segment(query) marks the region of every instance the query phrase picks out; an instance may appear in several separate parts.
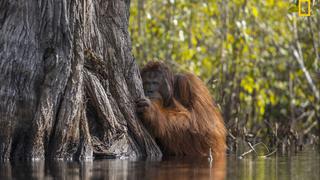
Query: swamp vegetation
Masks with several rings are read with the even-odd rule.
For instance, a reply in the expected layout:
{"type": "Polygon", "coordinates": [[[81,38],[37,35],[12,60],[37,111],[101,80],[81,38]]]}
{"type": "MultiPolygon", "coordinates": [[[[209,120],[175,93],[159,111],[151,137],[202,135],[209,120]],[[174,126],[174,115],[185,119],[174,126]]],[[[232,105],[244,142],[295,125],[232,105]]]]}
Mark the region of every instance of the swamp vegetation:
{"type": "Polygon", "coordinates": [[[320,84],[320,0],[311,0],[311,17],[298,17],[298,1],[250,0],[202,0],[198,1],[190,0],[156,0],[152,1],[136,0],[132,2],[129,29],[133,43],[133,54],[140,65],[151,59],[163,60],[177,71],[190,71],[195,73],[203,79],[211,89],[216,102],[220,105],[229,132],[228,141],[228,147],[231,152],[236,151],[240,146],[249,148],[256,144],[267,154],[276,150],[285,151],[301,149],[304,144],[319,145],[320,121],[320,98],[319,94],[320,84]]]}

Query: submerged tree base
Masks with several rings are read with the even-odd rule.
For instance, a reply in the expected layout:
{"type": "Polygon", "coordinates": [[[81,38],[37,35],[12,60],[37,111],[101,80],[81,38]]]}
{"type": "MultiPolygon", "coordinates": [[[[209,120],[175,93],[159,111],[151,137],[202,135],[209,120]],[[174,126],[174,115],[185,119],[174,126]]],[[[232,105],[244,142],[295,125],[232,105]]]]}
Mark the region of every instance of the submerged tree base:
{"type": "Polygon", "coordinates": [[[111,157],[122,156],[161,156],[161,151],[137,118],[135,112],[134,100],[144,96],[138,68],[134,59],[131,54],[131,44],[127,29],[129,13],[129,1],[120,1],[110,0],[98,2],[89,0],[69,2],[65,0],[49,1],[15,1],[5,0],[0,3],[0,67],[1,71],[0,82],[0,159],[4,160],[13,159],[41,159],[45,158],[80,159],[92,158],[96,156],[107,156],[111,157]]]}

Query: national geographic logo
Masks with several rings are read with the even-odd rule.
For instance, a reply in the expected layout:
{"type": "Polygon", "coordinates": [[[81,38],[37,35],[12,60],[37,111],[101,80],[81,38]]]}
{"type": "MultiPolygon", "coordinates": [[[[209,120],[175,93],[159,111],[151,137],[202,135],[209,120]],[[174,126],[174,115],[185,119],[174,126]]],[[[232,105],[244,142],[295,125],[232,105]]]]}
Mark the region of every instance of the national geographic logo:
{"type": "Polygon", "coordinates": [[[298,15],[301,16],[310,16],[311,14],[311,0],[299,0],[298,9],[298,15]]]}

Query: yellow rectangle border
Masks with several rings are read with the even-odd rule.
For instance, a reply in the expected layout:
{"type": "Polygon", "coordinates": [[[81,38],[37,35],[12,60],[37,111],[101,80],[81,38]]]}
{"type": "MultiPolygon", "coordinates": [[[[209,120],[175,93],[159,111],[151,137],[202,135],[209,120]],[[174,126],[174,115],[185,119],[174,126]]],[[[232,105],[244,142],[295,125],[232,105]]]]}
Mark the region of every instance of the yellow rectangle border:
{"type": "Polygon", "coordinates": [[[310,16],[311,14],[311,0],[299,0],[298,11],[298,15],[301,16],[310,16]],[[306,2],[308,3],[308,12],[306,13],[302,13],[302,6],[301,8],[302,3],[303,3],[306,2]]]}

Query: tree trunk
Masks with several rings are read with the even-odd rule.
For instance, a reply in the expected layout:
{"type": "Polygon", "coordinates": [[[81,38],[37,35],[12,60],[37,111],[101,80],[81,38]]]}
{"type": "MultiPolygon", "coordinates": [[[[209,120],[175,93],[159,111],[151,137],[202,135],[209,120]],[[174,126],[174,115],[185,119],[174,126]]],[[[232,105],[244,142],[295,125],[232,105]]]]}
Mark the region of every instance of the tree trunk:
{"type": "Polygon", "coordinates": [[[157,145],[138,120],[135,111],[135,101],[144,96],[138,67],[131,53],[131,44],[129,35],[127,30],[128,26],[130,0],[105,0],[101,1],[83,0],[31,0],[27,1],[21,0],[0,0],[0,159],[4,160],[13,159],[41,159],[45,158],[80,159],[92,158],[98,156],[108,157],[129,156],[133,157],[148,156],[162,156],[157,145]]]}

